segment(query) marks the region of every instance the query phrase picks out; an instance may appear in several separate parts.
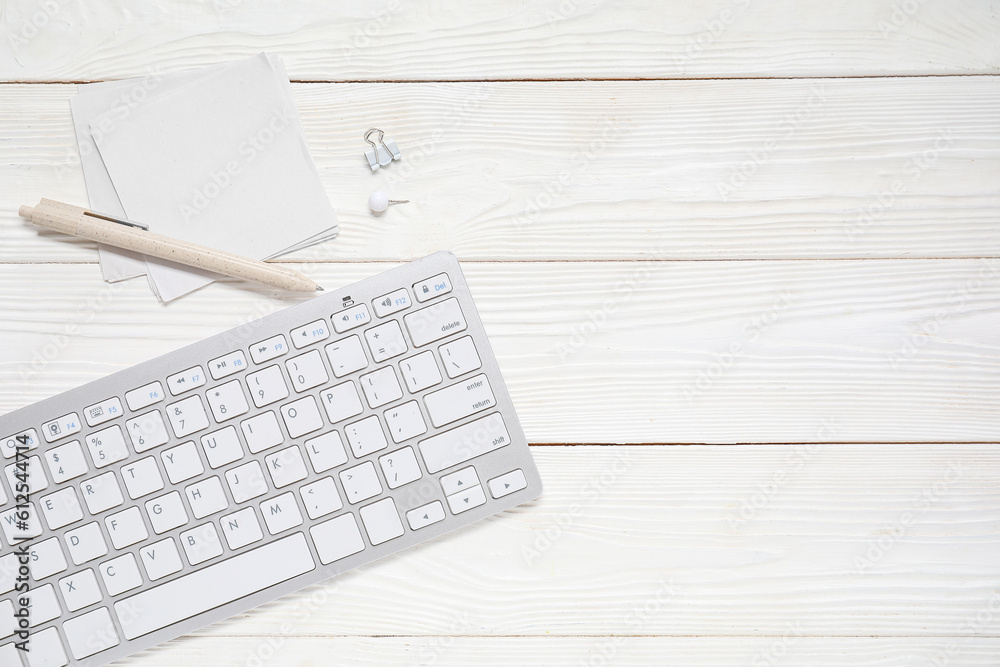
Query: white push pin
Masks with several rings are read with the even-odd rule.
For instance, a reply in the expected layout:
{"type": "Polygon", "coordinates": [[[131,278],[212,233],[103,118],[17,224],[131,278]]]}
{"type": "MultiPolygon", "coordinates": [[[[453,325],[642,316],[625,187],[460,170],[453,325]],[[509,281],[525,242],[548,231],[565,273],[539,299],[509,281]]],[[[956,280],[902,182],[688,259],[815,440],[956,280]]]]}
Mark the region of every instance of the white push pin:
{"type": "Polygon", "coordinates": [[[409,200],[390,200],[385,192],[381,191],[374,191],[369,197],[369,206],[373,214],[379,215],[385,211],[389,206],[393,204],[408,203],[409,200]]]}
{"type": "Polygon", "coordinates": [[[365,151],[364,155],[367,160],[372,171],[376,170],[391,163],[392,161],[401,159],[401,154],[394,140],[385,138],[383,131],[377,128],[370,128],[364,135],[364,140],[372,146],[372,149],[365,151]],[[371,135],[377,133],[377,143],[370,138],[371,135]]]}

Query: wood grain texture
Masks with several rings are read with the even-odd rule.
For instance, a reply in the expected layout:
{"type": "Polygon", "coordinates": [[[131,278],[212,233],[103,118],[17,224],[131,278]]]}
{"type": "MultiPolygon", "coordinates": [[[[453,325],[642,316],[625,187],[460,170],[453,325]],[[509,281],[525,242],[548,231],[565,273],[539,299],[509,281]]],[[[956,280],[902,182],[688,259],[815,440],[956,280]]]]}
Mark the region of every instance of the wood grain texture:
{"type": "MultiPolygon", "coordinates": [[[[467,263],[464,269],[529,439],[532,443],[994,441],[1000,438],[1000,260],[874,260],[868,261],[467,263]]],[[[0,264],[0,410],[11,410],[265,315],[282,306],[272,291],[235,283],[215,285],[163,308],[140,281],[110,286],[102,283],[97,265],[0,264]]],[[[298,264],[298,268],[327,288],[339,287],[389,268],[388,264],[298,264]]]]}
{"type": "Polygon", "coordinates": [[[819,1],[758,4],[748,0],[672,1],[546,0],[526,3],[509,0],[469,9],[466,3],[447,2],[419,5],[393,0],[348,3],[280,2],[145,0],[124,6],[110,0],[82,3],[37,3],[30,0],[8,0],[4,13],[4,39],[0,41],[0,80],[93,80],[137,75],[152,67],[169,70],[222,61],[267,50],[283,55],[295,80],[409,80],[599,78],[747,77],[997,73],[1000,50],[994,37],[1000,30],[1000,19],[989,1],[946,3],[851,0],[833,5],[819,1]]]}
{"type": "MultiPolygon", "coordinates": [[[[341,235],[333,242],[295,254],[294,259],[340,261],[415,258],[446,247],[466,259],[664,259],[974,257],[1000,254],[1000,77],[941,77],[924,79],[722,81],[411,84],[318,84],[293,86],[311,150],[341,224],[341,235]],[[388,130],[402,148],[403,160],[372,174],[362,156],[362,131],[375,123],[388,130]],[[376,219],[367,210],[367,194],[381,188],[409,202],[376,219]]],[[[17,206],[46,197],[81,205],[87,202],[68,106],[73,86],[0,86],[0,261],[95,261],[94,244],[40,235],[16,216],[17,206]]]]}

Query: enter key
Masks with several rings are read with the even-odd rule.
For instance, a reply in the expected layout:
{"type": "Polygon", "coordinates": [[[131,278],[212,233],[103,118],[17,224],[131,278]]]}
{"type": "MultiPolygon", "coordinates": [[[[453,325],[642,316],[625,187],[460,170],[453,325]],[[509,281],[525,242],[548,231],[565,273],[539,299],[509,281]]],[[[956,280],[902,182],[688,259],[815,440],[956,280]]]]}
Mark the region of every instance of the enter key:
{"type": "Polygon", "coordinates": [[[482,410],[495,406],[495,398],[486,375],[481,374],[457,384],[452,385],[444,389],[426,395],[424,399],[427,410],[433,425],[437,427],[450,423],[482,410]]]}

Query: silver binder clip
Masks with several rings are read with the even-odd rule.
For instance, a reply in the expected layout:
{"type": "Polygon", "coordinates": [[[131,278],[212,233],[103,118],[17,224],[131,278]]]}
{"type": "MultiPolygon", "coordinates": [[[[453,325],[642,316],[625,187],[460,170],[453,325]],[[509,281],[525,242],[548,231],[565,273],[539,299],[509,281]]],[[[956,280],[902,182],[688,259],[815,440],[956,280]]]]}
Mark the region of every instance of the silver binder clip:
{"type": "Polygon", "coordinates": [[[385,138],[384,132],[376,128],[370,128],[364,135],[364,140],[373,147],[364,153],[372,172],[391,163],[391,161],[401,159],[401,154],[394,140],[385,138]],[[377,143],[370,138],[372,134],[377,134],[377,143]]]}

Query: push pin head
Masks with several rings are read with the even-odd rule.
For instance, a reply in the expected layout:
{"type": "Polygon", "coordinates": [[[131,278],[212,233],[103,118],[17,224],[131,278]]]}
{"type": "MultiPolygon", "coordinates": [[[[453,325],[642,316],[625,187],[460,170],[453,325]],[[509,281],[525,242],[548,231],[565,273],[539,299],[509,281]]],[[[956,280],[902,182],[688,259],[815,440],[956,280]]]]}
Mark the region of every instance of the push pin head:
{"type": "Polygon", "coordinates": [[[389,206],[393,204],[408,203],[409,200],[390,200],[385,192],[381,191],[375,191],[370,195],[368,203],[373,214],[379,215],[385,211],[389,206]]]}

